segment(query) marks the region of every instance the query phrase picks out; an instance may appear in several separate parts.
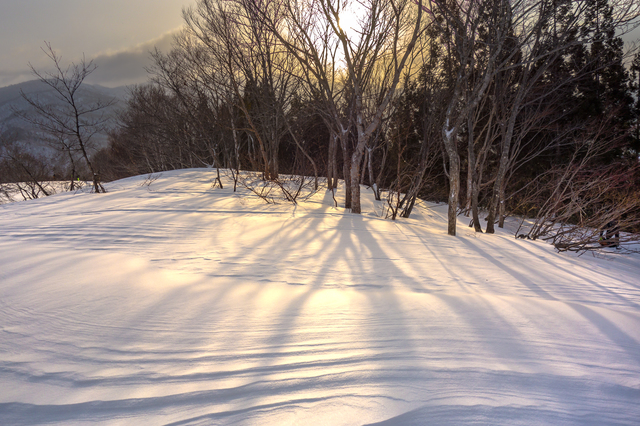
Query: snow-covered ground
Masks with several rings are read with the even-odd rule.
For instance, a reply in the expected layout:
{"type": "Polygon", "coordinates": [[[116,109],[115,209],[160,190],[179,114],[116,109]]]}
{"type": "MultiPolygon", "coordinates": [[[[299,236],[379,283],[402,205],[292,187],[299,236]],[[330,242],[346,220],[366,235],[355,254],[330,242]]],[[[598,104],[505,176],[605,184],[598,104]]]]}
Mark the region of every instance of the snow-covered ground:
{"type": "Polygon", "coordinates": [[[0,425],[80,424],[399,425],[639,425],[640,413],[640,256],[597,257],[557,253],[543,242],[516,240],[510,234],[476,235],[460,220],[458,237],[446,235],[446,206],[420,205],[414,217],[394,222],[377,217],[380,208],[363,189],[363,215],[353,215],[333,206],[331,194],[323,190],[301,204],[267,204],[242,189],[212,189],[213,170],[168,171],[152,182],[143,176],[110,183],[107,194],[63,193],[41,199],[0,206],[0,425]]]}

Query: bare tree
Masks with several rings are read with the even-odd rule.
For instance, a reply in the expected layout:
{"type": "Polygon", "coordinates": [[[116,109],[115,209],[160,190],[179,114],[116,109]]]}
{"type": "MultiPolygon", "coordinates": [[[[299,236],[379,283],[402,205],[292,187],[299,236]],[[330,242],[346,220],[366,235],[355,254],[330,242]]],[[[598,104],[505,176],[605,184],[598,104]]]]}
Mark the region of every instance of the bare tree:
{"type": "Polygon", "coordinates": [[[526,224],[524,219],[516,234],[523,238],[550,240],[560,251],[577,251],[598,250],[604,246],[634,243],[640,240],[640,217],[637,213],[640,209],[640,194],[636,185],[640,167],[634,158],[630,162],[622,157],[608,163],[599,160],[620,147],[626,135],[609,135],[608,131],[615,112],[604,119],[594,120],[577,136],[573,138],[572,151],[566,164],[561,164],[543,172],[532,182],[528,197],[523,197],[525,202],[534,206],[534,219],[526,224]],[[520,233],[522,229],[529,229],[524,233],[520,233]],[[613,239],[610,233],[618,235],[613,239]]]}
{"type": "Polygon", "coordinates": [[[0,203],[15,201],[19,199],[34,199],[54,194],[55,190],[49,182],[54,174],[50,162],[30,152],[18,143],[0,132],[0,203]]]}
{"type": "Polygon", "coordinates": [[[184,16],[187,26],[187,36],[179,40],[179,44],[197,71],[197,77],[211,92],[215,91],[242,112],[244,125],[241,129],[247,134],[251,146],[256,141],[259,150],[265,179],[277,179],[279,172],[278,162],[280,145],[285,135],[290,133],[285,121],[296,87],[294,76],[296,70],[292,59],[262,20],[254,19],[249,9],[254,6],[239,1],[225,2],[214,0],[200,0],[196,7],[185,11],[184,16]]]}
{"type": "Polygon", "coordinates": [[[448,162],[449,189],[448,210],[448,233],[456,236],[456,224],[460,192],[460,177],[461,171],[460,154],[458,150],[458,136],[461,130],[478,104],[486,94],[487,89],[496,73],[504,64],[509,62],[514,52],[504,55],[503,50],[509,38],[511,26],[514,22],[514,11],[523,7],[523,1],[512,2],[499,0],[493,1],[472,0],[468,1],[439,2],[431,1],[428,5],[429,12],[443,19],[436,19],[443,33],[448,56],[454,60],[449,60],[452,84],[441,133],[448,162]]]}
{"type": "Polygon", "coordinates": [[[39,72],[31,65],[32,71],[42,83],[53,89],[54,95],[59,103],[53,104],[46,103],[35,96],[29,96],[22,92],[23,98],[29,103],[33,110],[32,114],[27,113],[22,115],[24,119],[38,127],[42,132],[62,142],[63,146],[70,151],[78,151],[92,175],[93,189],[96,193],[106,192],[100,182],[99,176],[90,159],[89,151],[92,147],[93,138],[98,133],[104,131],[108,118],[105,110],[114,104],[117,100],[101,101],[87,103],[83,102],[80,89],[85,79],[96,69],[96,65],[91,61],[87,62],[84,57],[78,64],[73,63],[66,68],[62,66],[60,57],[54,50],[48,42],[42,50],[52,60],[55,70],[51,72],[39,72]]]}
{"type": "MultiPolygon", "coordinates": [[[[345,207],[351,207],[351,186],[348,178],[349,172],[348,160],[350,148],[349,139],[352,122],[350,116],[343,76],[339,68],[337,54],[340,44],[333,28],[325,19],[321,1],[307,2],[293,0],[282,2],[269,1],[254,3],[250,9],[254,19],[264,21],[291,55],[295,58],[303,79],[308,98],[314,99],[317,110],[331,133],[329,140],[328,157],[328,189],[337,188],[337,150],[338,144],[342,147],[343,165],[343,175],[345,179],[345,207]]],[[[337,9],[344,10],[344,4],[339,4],[337,9]]]]}
{"type": "MultiPolygon", "coordinates": [[[[499,205],[503,202],[506,177],[514,161],[513,139],[527,134],[526,129],[514,129],[522,118],[521,113],[531,105],[531,91],[552,63],[572,46],[590,42],[577,36],[590,4],[589,0],[568,2],[524,0],[461,1],[433,1],[428,2],[428,10],[437,17],[443,36],[443,42],[451,59],[447,65],[452,73],[450,99],[442,129],[442,137],[447,155],[450,192],[449,196],[448,233],[454,235],[460,188],[460,155],[458,151],[458,136],[466,125],[470,145],[474,144],[475,116],[474,111],[485,96],[491,96],[496,107],[494,111],[500,146],[500,165],[493,182],[494,190],[489,209],[489,223],[487,232],[493,232],[493,224],[496,214],[504,215],[504,210],[499,210],[499,205]],[[551,20],[557,3],[563,3],[563,21],[557,24],[551,20]]],[[[611,1],[613,27],[623,31],[637,18],[640,5],[624,0],[611,1]]],[[[469,164],[471,177],[468,186],[473,193],[474,171],[469,164]]]]}
{"type": "MultiPolygon", "coordinates": [[[[593,37],[586,28],[585,22],[595,5],[591,1],[540,2],[531,9],[530,21],[536,23],[530,28],[516,26],[514,34],[522,39],[526,31],[530,34],[529,42],[518,46],[520,52],[517,62],[497,74],[496,78],[498,89],[494,95],[498,113],[496,117],[500,136],[500,162],[495,177],[493,191],[487,218],[487,233],[493,233],[497,216],[499,228],[504,224],[506,198],[505,191],[510,174],[518,167],[549,149],[549,145],[542,145],[533,150],[523,159],[520,154],[524,143],[531,139],[531,133],[554,121],[559,121],[568,111],[558,108],[558,94],[589,74],[598,73],[608,64],[606,58],[596,55],[572,73],[564,75],[555,72],[550,74],[550,69],[557,65],[576,46],[585,46],[594,44],[593,37]],[[545,88],[540,94],[540,82],[546,79],[545,88]]],[[[611,12],[609,25],[621,34],[625,33],[640,15],[640,5],[626,0],[612,0],[606,7],[611,12]]]]}
{"type": "Polygon", "coordinates": [[[343,148],[344,172],[350,193],[346,197],[345,205],[354,213],[361,213],[360,198],[360,184],[364,152],[383,120],[383,116],[390,105],[403,72],[412,60],[415,46],[424,28],[422,20],[422,0],[416,3],[406,0],[369,0],[362,2],[343,0],[316,0],[309,2],[293,0],[286,2],[253,2],[255,18],[264,21],[311,78],[307,81],[324,102],[327,109],[326,117],[334,135],[340,142],[343,148]],[[348,13],[357,13],[359,17],[352,30],[341,24],[341,19],[348,13]],[[355,130],[355,144],[351,150],[349,146],[350,129],[355,130]],[[349,113],[344,114],[345,107],[338,104],[340,93],[349,113]]]}

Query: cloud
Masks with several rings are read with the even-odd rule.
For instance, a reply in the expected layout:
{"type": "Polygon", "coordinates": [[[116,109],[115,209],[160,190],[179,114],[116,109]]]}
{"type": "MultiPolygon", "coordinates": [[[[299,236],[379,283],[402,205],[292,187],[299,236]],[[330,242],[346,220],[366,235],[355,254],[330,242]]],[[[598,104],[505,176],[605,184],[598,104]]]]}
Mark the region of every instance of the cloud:
{"type": "MultiPolygon", "coordinates": [[[[171,48],[174,37],[182,28],[178,28],[159,37],[129,48],[113,52],[108,51],[97,55],[92,59],[98,68],[85,80],[90,84],[97,84],[109,87],[115,87],[143,83],[149,79],[145,68],[153,65],[150,53],[155,48],[167,53],[171,48]]],[[[0,87],[16,84],[36,79],[31,70],[26,67],[21,69],[0,69],[0,87]]],[[[47,71],[51,64],[48,60],[33,64],[37,69],[47,71]]]]}
{"type": "Polygon", "coordinates": [[[148,75],[144,68],[153,64],[150,53],[155,47],[164,52],[170,51],[174,36],[181,30],[177,29],[167,33],[157,38],[125,50],[100,54],[93,58],[94,62],[98,67],[94,73],[87,79],[87,83],[98,84],[108,87],[115,87],[119,86],[143,83],[148,80],[148,75]]]}

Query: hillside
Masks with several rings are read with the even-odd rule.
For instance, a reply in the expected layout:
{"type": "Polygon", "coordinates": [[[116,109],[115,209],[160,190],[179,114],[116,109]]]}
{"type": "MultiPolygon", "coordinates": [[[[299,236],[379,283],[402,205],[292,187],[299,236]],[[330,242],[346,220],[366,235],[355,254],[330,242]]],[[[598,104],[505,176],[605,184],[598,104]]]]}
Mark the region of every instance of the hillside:
{"type": "Polygon", "coordinates": [[[511,234],[476,235],[460,220],[458,238],[446,235],[446,206],[421,203],[414,217],[394,222],[377,217],[381,208],[363,188],[363,215],[353,215],[333,206],[332,194],[322,190],[300,204],[267,204],[244,189],[212,188],[213,170],[193,169],[162,173],[155,181],[142,176],[109,183],[107,194],[63,193],[37,200],[0,205],[0,424],[67,424],[408,425],[637,425],[640,409],[640,257],[559,254],[542,242],[515,240],[511,234]]]}
{"type": "MultiPolygon", "coordinates": [[[[45,104],[55,105],[61,102],[56,99],[51,88],[37,80],[33,80],[18,84],[0,88],[0,135],[10,139],[15,139],[31,147],[32,151],[46,155],[51,155],[50,148],[38,143],[38,139],[31,136],[36,131],[31,124],[24,121],[16,112],[27,112],[30,108],[29,104],[22,98],[21,91],[32,98],[37,99],[45,104]]],[[[122,87],[114,88],[108,88],[97,85],[84,84],[81,89],[79,100],[87,104],[91,104],[100,101],[106,102],[112,99],[123,101],[126,97],[126,88],[122,87]]],[[[106,144],[106,134],[97,134],[98,147],[106,144]]],[[[104,112],[114,115],[118,107],[117,103],[104,112]]]]}

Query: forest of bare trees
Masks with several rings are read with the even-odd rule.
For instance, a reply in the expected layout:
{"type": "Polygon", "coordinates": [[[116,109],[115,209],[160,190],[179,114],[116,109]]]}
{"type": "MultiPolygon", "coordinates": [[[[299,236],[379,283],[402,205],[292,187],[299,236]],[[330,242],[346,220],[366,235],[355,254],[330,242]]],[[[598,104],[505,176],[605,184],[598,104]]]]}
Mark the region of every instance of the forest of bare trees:
{"type": "Polygon", "coordinates": [[[534,220],[518,231],[521,237],[550,239],[561,249],[598,247],[598,233],[612,223],[627,232],[640,232],[640,55],[633,45],[624,44],[621,37],[640,24],[640,3],[628,0],[441,0],[198,0],[196,6],[183,11],[185,26],[169,52],[152,51],[154,62],[148,83],[130,88],[130,96],[110,136],[110,145],[85,162],[106,180],[173,169],[207,166],[239,171],[259,171],[265,182],[278,182],[282,175],[312,175],[331,191],[344,179],[344,207],[360,214],[360,185],[371,188],[377,199],[385,200],[389,217],[409,217],[418,198],[449,203],[448,234],[457,235],[456,218],[465,214],[475,231],[493,233],[508,215],[522,215],[534,220]]]}

